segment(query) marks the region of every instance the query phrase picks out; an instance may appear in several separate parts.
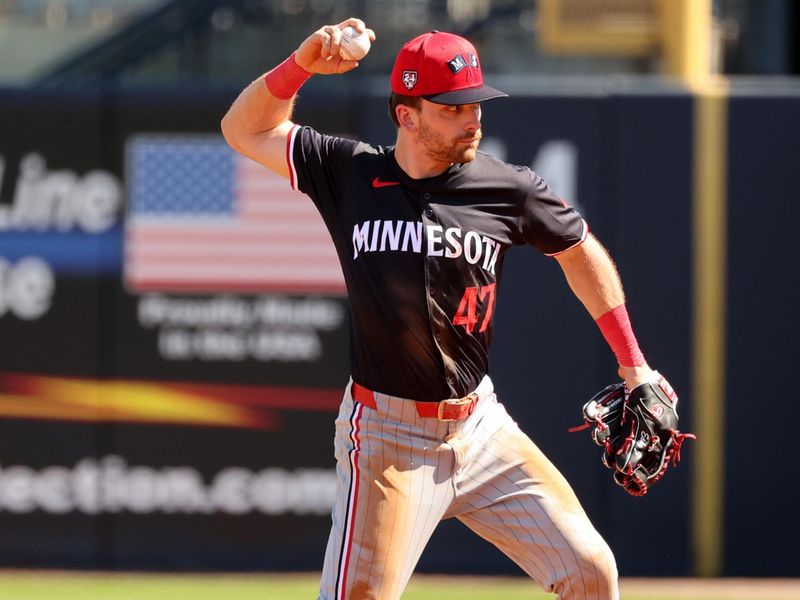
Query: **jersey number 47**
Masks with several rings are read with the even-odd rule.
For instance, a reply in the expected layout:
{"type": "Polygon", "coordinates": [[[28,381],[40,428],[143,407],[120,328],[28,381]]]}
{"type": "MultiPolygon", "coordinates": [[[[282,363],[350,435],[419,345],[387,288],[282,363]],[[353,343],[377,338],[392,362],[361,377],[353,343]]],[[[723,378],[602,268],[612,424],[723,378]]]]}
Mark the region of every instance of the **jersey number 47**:
{"type": "Polygon", "coordinates": [[[480,318],[478,314],[478,304],[480,301],[483,316],[479,330],[482,334],[488,327],[494,310],[496,283],[492,283],[481,287],[476,286],[466,288],[452,321],[453,325],[461,325],[465,327],[468,333],[473,333],[474,329],[480,318]]]}

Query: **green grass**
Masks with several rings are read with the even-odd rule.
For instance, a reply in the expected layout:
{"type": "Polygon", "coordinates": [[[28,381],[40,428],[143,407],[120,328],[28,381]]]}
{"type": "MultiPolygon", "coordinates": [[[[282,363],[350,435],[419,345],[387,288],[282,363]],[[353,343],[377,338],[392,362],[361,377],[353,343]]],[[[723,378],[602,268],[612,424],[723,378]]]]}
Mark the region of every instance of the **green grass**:
{"type": "MultiPolygon", "coordinates": [[[[248,575],[213,574],[195,575],[122,574],[38,571],[0,571],[0,600],[315,600],[318,592],[318,575],[307,574],[299,575],[268,574],[248,575]]],[[[631,580],[622,579],[622,595],[625,600],[756,600],[800,598],[800,581],[769,585],[769,580],[740,580],[718,581],[704,584],[702,580],[631,580]]],[[[537,585],[526,578],[486,578],[472,577],[414,576],[402,600],[556,600],[556,596],[539,591],[537,585]]]]}

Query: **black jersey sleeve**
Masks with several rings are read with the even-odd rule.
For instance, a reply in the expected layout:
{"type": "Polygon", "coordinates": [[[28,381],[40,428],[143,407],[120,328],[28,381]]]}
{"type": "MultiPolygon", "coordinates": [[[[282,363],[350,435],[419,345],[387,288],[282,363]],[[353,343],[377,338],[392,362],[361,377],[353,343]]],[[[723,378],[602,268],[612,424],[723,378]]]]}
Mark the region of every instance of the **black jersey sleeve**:
{"type": "Polygon", "coordinates": [[[292,187],[308,195],[314,202],[320,212],[325,216],[334,211],[341,199],[347,171],[351,165],[353,156],[359,146],[359,142],[345,138],[322,134],[307,126],[296,126],[289,135],[287,153],[292,187]]]}
{"type": "Polygon", "coordinates": [[[527,242],[548,256],[554,256],[582,243],[588,234],[588,225],[575,209],[554,193],[542,177],[532,171],[528,171],[530,175],[530,187],[523,204],[519,222],[519,232],[527,242]]]}

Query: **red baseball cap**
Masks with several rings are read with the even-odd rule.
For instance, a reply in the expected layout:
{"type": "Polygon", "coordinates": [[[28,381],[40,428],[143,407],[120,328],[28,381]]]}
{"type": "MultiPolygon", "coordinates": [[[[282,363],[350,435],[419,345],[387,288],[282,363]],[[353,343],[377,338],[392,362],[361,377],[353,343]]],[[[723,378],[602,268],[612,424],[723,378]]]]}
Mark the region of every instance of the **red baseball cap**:
{"type": "Polygon", "coordinates": [[[391,88],[394,93],[409,96],[420,96],[434,103],[450,105],[475,103],[508,95],[484,83],[476,49],[469,41],[457,35],[435,30],[416,37],[405,44],[398,53],[391,75],[391,88]]]}

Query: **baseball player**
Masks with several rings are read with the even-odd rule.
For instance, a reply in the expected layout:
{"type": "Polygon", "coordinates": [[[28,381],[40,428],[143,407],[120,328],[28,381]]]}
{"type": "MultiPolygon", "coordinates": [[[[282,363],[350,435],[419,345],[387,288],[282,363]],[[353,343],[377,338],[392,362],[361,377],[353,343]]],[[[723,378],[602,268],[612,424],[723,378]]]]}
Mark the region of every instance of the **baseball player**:
{"type": "Polygon", "coordinates": [[[512,166],[480,152],[482,102],[507,95],[485,84],[478,53],[469,40],[436,30],[413,38],[400,49],[392,71],[389,115],[398,129],[395,146],[383,147],[327,135],[291,122],[296,92],[313,74],[343,74],[359,65],[339,55],[342,31],[347,25],[376,38],[357,18],[315,31],[282,63],[246,87],[222,120],[223,134],[234,149],[290,180],[291,186],[309,195],[322,215],[337,249],[349,295],[351,374],[336,423],[335,448],[339,486],[320,586],[320,599],[399,599],[431,534],[441,519],[455,517],[504,552],[544,589],[567,599],[606,600],[619,598],[614,555],[586,516],[568,482],[510,417],[494,393],[487,365],[494,311],[505,253],[514,246],[529,244],[558,261],[572,289],[596,321],[617,357],[621,375],[631,389],[656,377],[643,358],[628,320],[621,283],[611,260],[579,214],[551,191],[543,179],[526,167],[512,166]]]}

